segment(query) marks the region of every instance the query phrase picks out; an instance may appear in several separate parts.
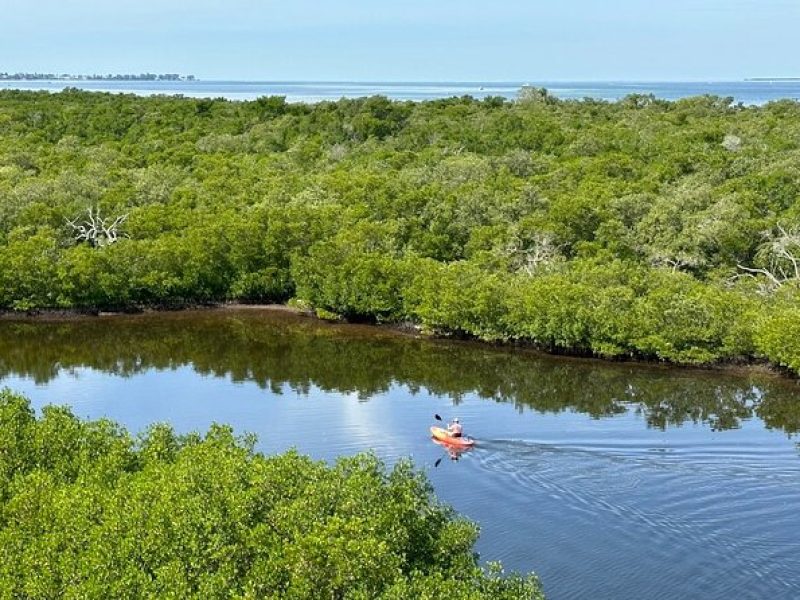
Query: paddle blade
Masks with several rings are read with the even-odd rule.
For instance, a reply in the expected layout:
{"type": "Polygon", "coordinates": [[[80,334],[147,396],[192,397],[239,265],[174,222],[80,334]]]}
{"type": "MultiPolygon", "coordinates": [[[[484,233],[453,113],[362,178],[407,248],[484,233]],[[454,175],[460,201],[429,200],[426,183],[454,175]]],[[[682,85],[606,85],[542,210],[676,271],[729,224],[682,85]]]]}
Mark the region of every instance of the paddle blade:
{"type": "Polygon", "coordinates": [[[435,468],[438,467],[442,460],[441,456],[440,458],[435,461],[434,466],[435,468]]]}
{"type": "Polygon", "coordinates": [[[437,421],[443,421],[443,420],[439,414],[435,414],[434,417],[437,421]]]}

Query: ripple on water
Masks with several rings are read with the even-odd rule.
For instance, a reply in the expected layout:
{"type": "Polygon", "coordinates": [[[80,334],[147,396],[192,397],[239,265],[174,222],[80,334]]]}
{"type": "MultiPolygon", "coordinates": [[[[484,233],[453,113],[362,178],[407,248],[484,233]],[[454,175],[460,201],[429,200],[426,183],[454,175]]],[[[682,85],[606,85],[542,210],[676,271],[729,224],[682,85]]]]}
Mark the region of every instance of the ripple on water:
{"type": "MultiPolygon", "coordinates": [[[[602,597],[629,597],[622,589],[612,596],[613,583],[608,579],[635,580],[637,568],[646,562],[662,563],[663,568],[650,570],[652,598],[671,598],[674,576],[690,577],[699,598],[741,597],[742,581],[751,577],[759,580],[757,597],[800,598],[800,556],[787,556],[787,549],[796,544],[800,476],[796,455],[776,456],[774,448],[687,444],[655,452],[651,444],[628,443],[559,445],[500,439],[485,441],[472,456],[475,468],[497,484],[514,490],[517,505],[527,505],[534,518],[571,520],[573,527],[559,529],[571,535],[560,535],[541,544],[542,549],[578,557],[587,553],[579,539],[595,547],[590,573],[604,579],[602,597]],[[613,539],[613,549],[640,557],[627,573],[612,553],[604,554],[603,539],[613,539]]],[[[558,596],[559,581],[575,570],[566,559],[562,569],[547,573],[548,588],[558,596]]],[[[570,580],[570,599],[598,595],[589,575],[586,588],[570,580]]],[[[513,536],[514,522],[507,520],[500,535],[513,536]]],[[[513,550],[499,553],[513,559],[513,550]]]]}

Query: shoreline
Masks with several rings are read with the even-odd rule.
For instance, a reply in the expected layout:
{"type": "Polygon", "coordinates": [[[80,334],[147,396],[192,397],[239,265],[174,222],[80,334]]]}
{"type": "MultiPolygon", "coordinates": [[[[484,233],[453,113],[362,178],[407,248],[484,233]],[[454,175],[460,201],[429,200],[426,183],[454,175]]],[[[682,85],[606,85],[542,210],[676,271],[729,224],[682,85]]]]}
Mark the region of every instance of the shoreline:
{"type": "Polygon", "coordinates": [[[24,310],[0,309],[0,320],[18,320],[22,321],[31,320],[67,320],[87,317],[91,318],[164,313],[179,313],[191,310],[267,310],[296,313],[314,314],[312,310],[306,310],[279,303],[261,304],[250,304],[234,302],[222,302],[218,303],[191,303],[171,305],[137,306],[118,309],[78,308],[33,308],[24,310]]]}
{"type": "Polygon", "coordinates": [[[750,375],[754,374],[771,376],[786,382],[800,383],[800,378],[789,370],[755,357],[743,357],[722,362],[695,364],[685,364],[633,355],[614,358],[606,358],[583,351],[560,348],[547,349],[525,341],[499,341],[491,342],[472,337],[454,334],[425,332],[414,323],[383,323],[355,322],[344,319],[331,319],[320,317],[314,310],[279,303],[261,304],[247,304],[235,302],[226,303],[188,304],[179,306],[141,307],[115,311],[92,309],[31,309],[26,311],[0,310],[0,322],[43,322],[52,323],[164,314],[180,314],[192,311],[203,312],[268,312],[309,318],[319,322],[346,327],[363,327],[402,336],[439,342],[471,345],[477,348],[491,348],[530,353],[545,357],[596,362],[611,365],[636,365],[646,367],[658,367],[673,370],[683,370],[750,375]]]}

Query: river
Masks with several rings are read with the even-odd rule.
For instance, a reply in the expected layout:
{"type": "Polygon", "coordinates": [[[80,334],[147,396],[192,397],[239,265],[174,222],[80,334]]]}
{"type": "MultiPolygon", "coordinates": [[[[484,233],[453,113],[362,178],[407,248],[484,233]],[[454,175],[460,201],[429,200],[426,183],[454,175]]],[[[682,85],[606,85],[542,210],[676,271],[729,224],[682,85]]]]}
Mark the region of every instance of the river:
{"type": "Polygon", "coordinates": [[[69,404],[78,416],[114,418],[136,433],[154,421],[167,421],[180,431],[203,430],[216,420],[259,435],[259,449],[270,454],[294,447],[321,460],[371,449],[389,463],[408,455],[429,475],[439,497],[482,526],[478,547],[482,560],[502,560],[507,569],[538,572],[550,600],[593,599],[753,598],[790,599],[800,598],[800,448],[795,437],[800,428],[800,386],[794,381],[755,371],[719,372],[546,356],[527,350],[497,348],[473,343],[423,339],[375,327],[331,324],[287,313],[249,309],[117,316],[56,321],[0,321],[0,385],[28,394],[37,409],[48,403],[69,404]],[[472,450],[454,458],[428,438],[435,414],[459,417],[479,444],[472,450]]]}

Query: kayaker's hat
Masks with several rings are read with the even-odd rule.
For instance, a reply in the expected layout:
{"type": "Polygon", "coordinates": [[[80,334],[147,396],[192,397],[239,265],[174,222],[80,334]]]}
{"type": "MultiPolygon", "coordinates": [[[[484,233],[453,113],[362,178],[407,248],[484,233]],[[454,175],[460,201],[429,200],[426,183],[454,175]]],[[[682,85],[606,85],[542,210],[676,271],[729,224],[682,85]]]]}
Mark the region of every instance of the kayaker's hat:
{"type": "Polygon", "coordinates": [[[458,418],[454,418],[453,421],[453,422],[458,423],[459,423],[459,419],[458,418]]]}

